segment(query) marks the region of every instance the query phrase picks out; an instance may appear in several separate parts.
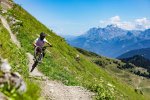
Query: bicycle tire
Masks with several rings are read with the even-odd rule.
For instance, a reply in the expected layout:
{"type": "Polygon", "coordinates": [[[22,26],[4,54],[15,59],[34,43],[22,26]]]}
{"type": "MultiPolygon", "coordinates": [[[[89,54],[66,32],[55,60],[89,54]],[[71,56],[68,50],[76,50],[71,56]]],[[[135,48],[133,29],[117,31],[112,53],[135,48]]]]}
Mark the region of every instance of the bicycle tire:
{"type": "Polygon", "coordinates": [[[38,64],[38,60],[37,62],[36,60],[32,66],[32,68],[30,72],[32,72],[38,64]]]}

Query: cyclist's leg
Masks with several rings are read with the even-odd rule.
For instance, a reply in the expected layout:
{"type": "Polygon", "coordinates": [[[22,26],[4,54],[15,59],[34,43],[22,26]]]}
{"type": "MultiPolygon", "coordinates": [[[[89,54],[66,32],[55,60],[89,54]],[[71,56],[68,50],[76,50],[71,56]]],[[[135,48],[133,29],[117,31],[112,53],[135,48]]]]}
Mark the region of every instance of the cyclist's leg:
{"type": "Polygon", "coordinates": [[[37,54],[38,52],[37,56],[37,60],[40,62],[41,61],[43,57],[42,48],[40,46],[37,50],[37,54]]]}
{"type": "Polygon", "coordinates": [[[45,57],[45,52],[43,52],[43,57],[45,57]]]}
{"type": "Polygon", "coordinates": [[[40,54],[41,50],[40,47],[35,47],[35,52],[34,50],[35,54],[34,52],[34,58],[37,59],[37,58],[40,54]]]}
{"type": "Polygon", "coordinates": [[[37,48],[36,51],[36,56],[38,56],[40,52],[39,48],[37,48]]]}

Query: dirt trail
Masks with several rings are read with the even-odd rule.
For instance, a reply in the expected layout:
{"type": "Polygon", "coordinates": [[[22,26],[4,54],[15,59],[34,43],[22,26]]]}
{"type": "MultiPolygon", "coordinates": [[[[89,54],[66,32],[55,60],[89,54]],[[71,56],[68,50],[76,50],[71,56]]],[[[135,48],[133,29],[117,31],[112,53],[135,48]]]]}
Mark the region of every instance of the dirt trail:
{"type": "MultiPolygon", "coordinates": [[[[92,96],[95,94],[88,91],[82,87],[78,86],[66,86],[60,82],[55,81],[51,81],[40,72],[39,72],[36,67],[33,72],[30,75],[34,77],[45,77],[44,79],[46,80],[38,80],[37,83],[38,81],[41,86],[42,92],[43,93],[41,95],[45,98],[43,99],[51,100],[49,99],[54,100],[92,100],[92,96]]],[[[33,63],[34,63],[33,60],[33,56],[29,53],[27,53],[29,61],[29,70],[30,70],[33,63]]]]}
{"type": "Polygon", "coordinates": [[[1,14],[0,17],[0,18],[4,27],[6,28],[10,35],[12,42],[15,43],[18,47],[22,47],[20,45],[20,43],[17,39],[15,35],[13,34],[7,21],[1,14]]]}

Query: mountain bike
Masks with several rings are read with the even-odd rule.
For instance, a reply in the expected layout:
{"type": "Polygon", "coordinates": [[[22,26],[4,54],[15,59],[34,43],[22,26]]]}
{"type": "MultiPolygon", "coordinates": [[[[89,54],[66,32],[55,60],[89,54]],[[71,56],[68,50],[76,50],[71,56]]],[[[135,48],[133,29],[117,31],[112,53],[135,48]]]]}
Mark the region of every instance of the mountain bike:
{"type": "Polygon", "coordinates": [[[34,65],[33,63],[32,68],[30,72],[32,72],[36,66],[37,66],[39,62],[41,62],[45,54],[45,51],[47,47],[51,47],[53,46],[48,46],[40,47],[36,46],[38,47],[35,47],[34,52],[34,65]]]}

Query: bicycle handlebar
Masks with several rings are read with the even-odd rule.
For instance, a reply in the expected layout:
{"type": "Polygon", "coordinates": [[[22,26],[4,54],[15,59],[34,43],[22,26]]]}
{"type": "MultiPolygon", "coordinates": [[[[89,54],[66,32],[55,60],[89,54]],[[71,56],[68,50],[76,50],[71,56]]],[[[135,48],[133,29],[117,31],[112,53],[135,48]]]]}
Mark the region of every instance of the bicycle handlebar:
{"type": "Polygon", "coordinates": [[[53,47],[51,46],[44,46],[42,47],[36,46],[36,48],[39,48],[43,51],[45,51],[47,47],[53,47]]]}
{"type": "Polygon", "coordinates": [[[44,46],[41,48],[51,47],[53,46],[44,46]]]}
{"type": "Polygon", "coordinates": [[[41,46],[37,46],[36,47],[42,48],[53,47],[51,46],[47,46],[39,47],[41,46]]]}

